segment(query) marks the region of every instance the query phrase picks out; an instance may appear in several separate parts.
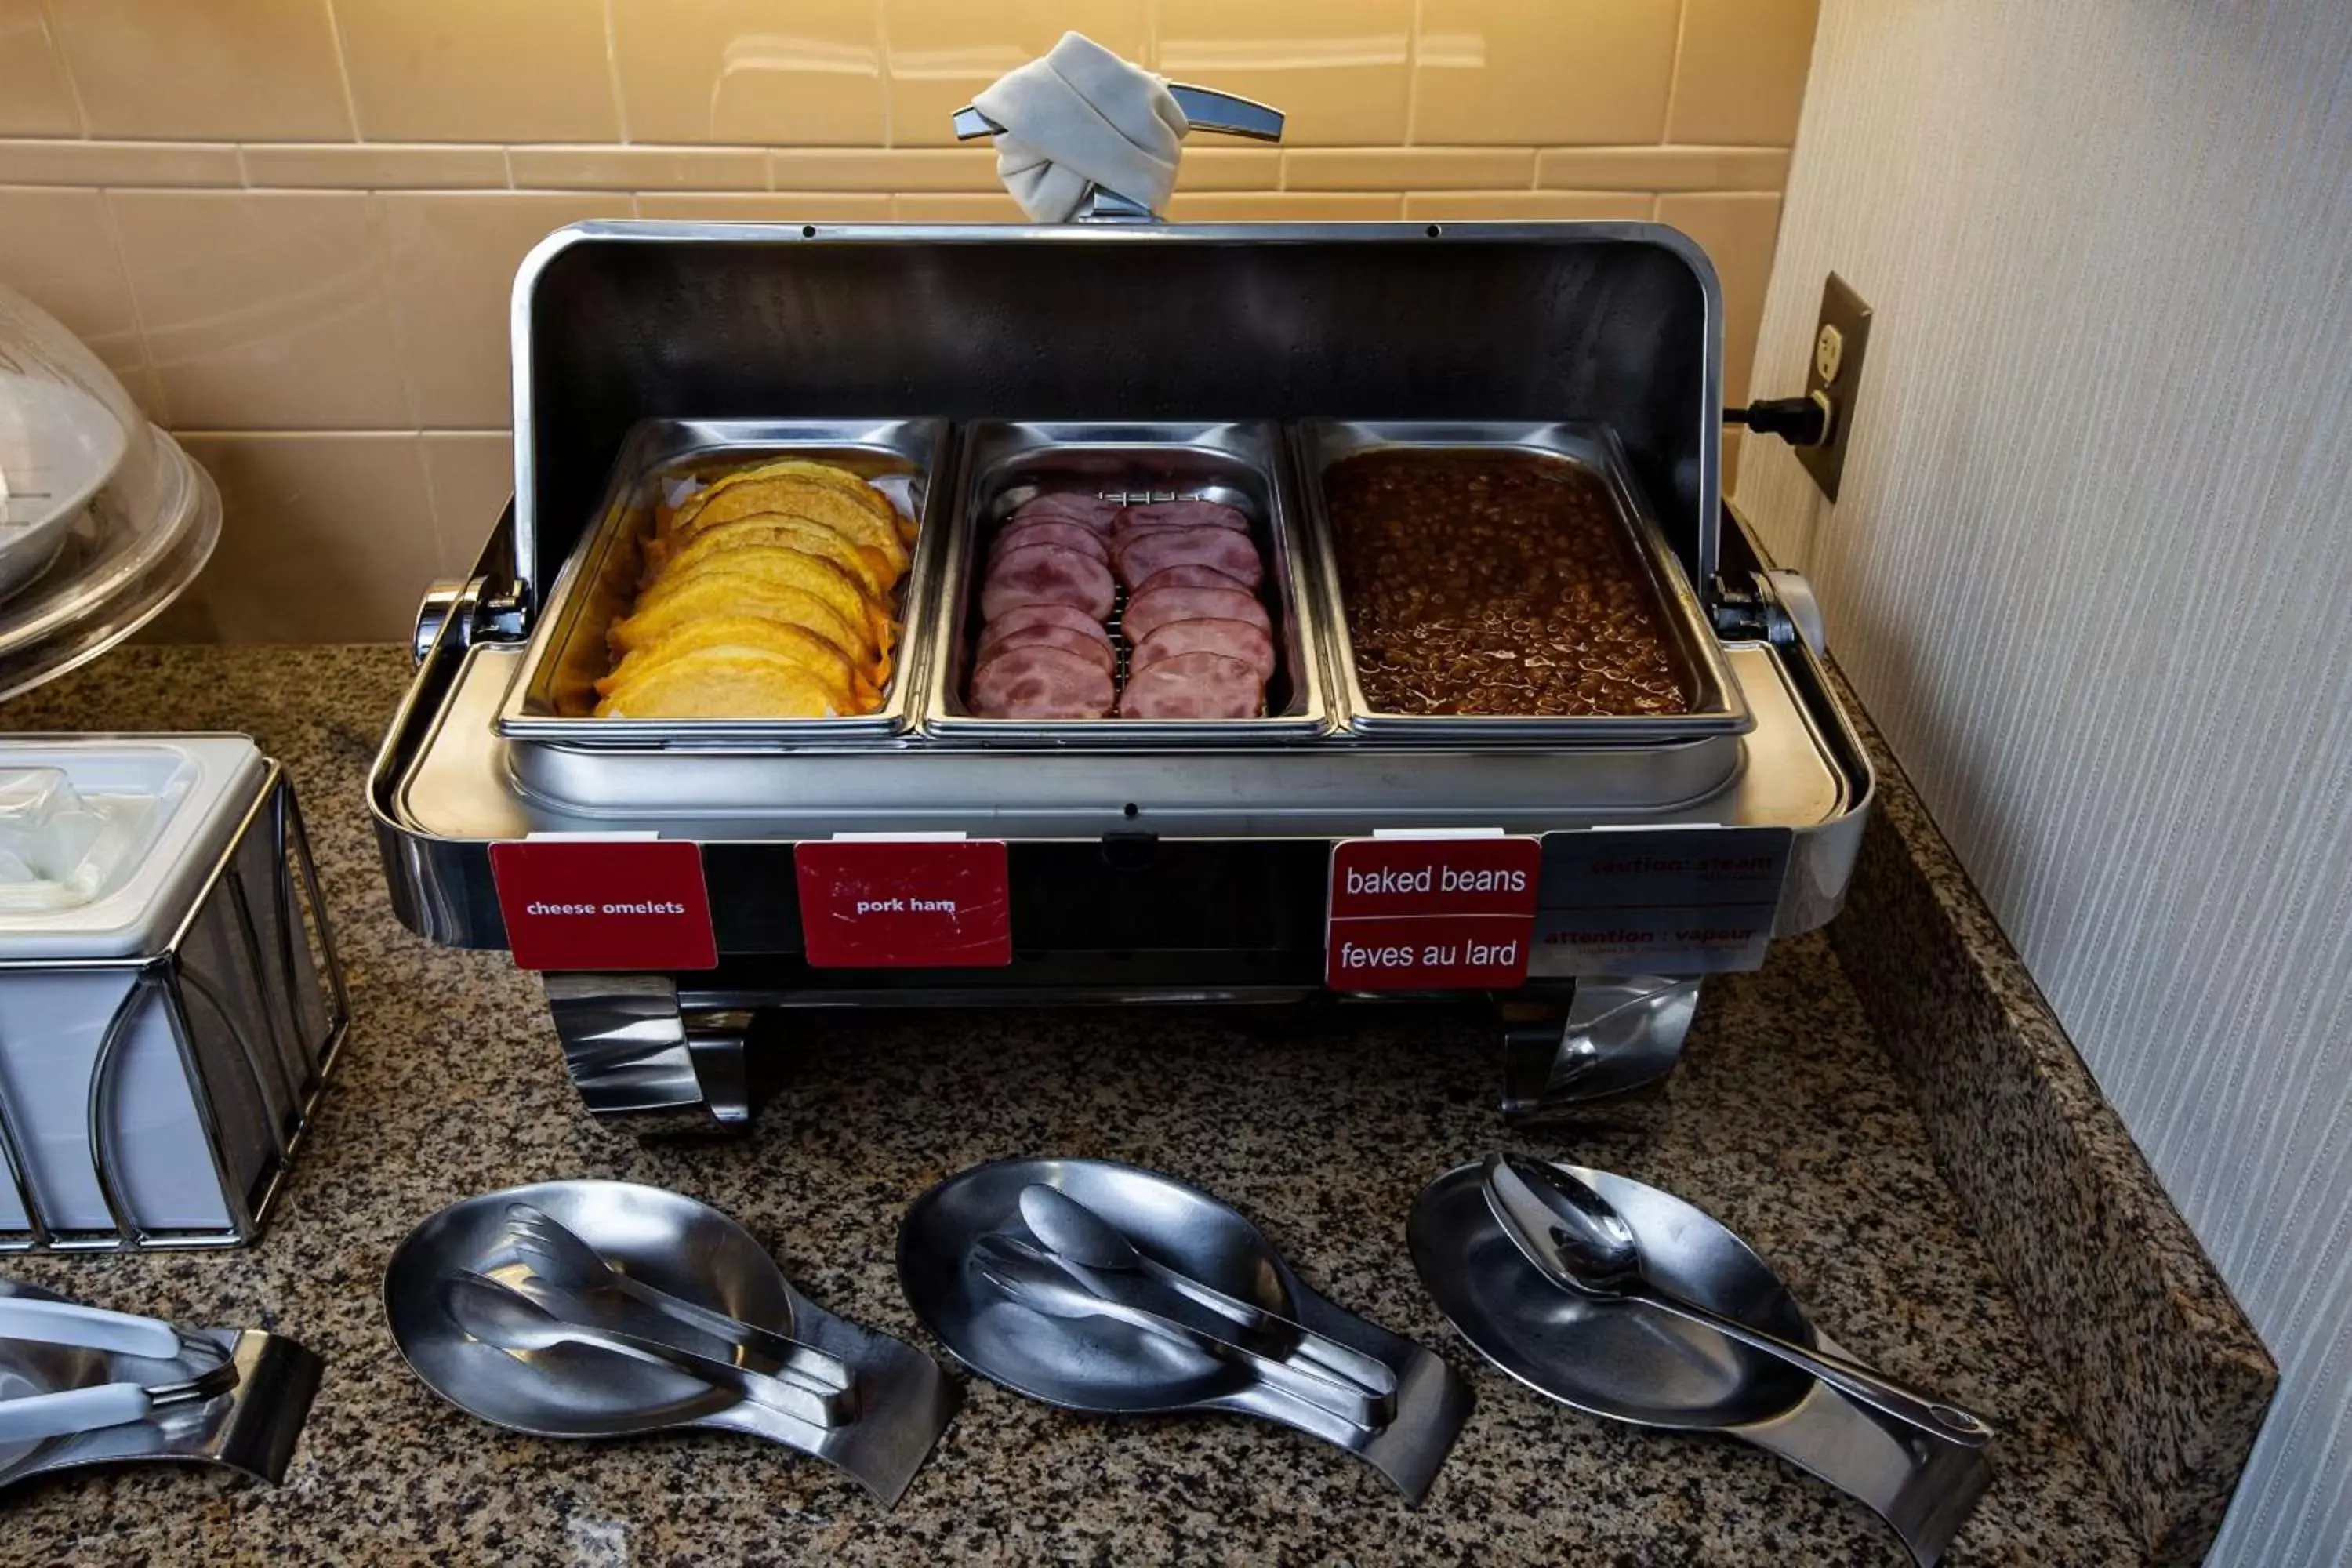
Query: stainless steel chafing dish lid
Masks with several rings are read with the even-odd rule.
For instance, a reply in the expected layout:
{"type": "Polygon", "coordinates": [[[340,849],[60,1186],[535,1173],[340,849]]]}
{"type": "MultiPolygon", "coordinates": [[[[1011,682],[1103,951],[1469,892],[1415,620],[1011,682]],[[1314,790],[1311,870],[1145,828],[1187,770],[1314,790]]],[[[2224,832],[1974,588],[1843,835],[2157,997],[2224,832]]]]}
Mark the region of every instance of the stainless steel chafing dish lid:
{"type": "Polygon", "coordinates": [[[512,298],[517,476],[515,568],[530,614],[587,527],[624,437],[641,418],[822,418],[836,415],[1132,421],[1313,418],[1338,410],[1374,419],[1599,420],[1613,426],[1689,580],[1704,586],[1715,573],[1719,488],[1721,313],[1718,282],[1701,249],[1672,228],[1643,223],[1008,226],[803,226],[600,222],[559,229],[525,259],[512,298]]]}

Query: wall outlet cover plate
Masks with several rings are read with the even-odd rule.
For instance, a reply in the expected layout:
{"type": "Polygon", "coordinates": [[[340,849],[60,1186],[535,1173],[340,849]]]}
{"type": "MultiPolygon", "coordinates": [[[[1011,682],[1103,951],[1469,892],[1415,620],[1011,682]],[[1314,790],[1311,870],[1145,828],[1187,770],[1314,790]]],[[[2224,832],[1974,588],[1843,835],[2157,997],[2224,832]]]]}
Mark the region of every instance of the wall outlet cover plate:
{"type": "Polygon", "coordinates": [[[1810,356],[1806,394],[1825,393],[1836,408],[1827,439],[1819,446],[1795,448],[1795,455],[1829,500],[1838,500],[1848,440],[1853,426],[1872,315],[1871,308],[1834,272],[1828,276],[1812,342],[1819,344],[1822,327],[1835,328],[1840,342],[1834,383],[1823,379],[1822,354],[1810,356]]]}

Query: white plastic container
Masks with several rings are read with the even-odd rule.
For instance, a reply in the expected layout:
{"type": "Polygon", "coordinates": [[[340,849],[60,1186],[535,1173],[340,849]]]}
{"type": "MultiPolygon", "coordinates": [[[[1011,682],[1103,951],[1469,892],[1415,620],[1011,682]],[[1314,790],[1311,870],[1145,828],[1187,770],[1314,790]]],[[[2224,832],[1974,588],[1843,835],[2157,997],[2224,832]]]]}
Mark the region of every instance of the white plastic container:
{"type": "Polygon", "coordinates": [[[251,1239],[274,1194],[344,1026],[347,1009],[298,812],[283,773],[245,737],[215,735],[18,737],[0,742],[0,1247],[55,1249],[228,1245],[251,1239]]]}

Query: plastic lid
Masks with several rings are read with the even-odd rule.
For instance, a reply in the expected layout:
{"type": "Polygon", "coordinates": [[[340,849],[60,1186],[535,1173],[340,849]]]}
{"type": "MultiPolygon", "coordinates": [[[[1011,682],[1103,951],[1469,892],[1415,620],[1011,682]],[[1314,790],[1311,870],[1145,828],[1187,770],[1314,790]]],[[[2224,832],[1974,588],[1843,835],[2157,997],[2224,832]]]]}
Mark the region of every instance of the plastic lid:
{"type": "Polygon", "coordinates": [[[0,736],[0,960],[100,958],[152,955],[165,947],[257,794],[267,766],[249,738],[225,735],[0,736]]]}
{"type": "Polygon", "coordinates": [[[0,698],[14,695],[85,661],[123,639],[166,606],[203,568],[217,539],[221,502],[209,477],[166,435],[148,422],[113,374],[66,329],[23,297],[0,285],[0,698]]]}

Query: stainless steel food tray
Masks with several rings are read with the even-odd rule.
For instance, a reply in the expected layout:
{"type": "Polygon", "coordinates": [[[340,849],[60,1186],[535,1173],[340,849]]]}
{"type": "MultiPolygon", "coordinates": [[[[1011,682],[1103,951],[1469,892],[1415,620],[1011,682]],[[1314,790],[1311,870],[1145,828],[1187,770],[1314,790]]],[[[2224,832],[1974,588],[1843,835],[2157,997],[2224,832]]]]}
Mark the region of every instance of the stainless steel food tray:
{"type": "Polygon", "coordinates": [[[1587,423],[1318,420],[1301,421],[1294,430],[1303,507],[1317,554],[1331,687],[1338,694],[1337,731],[1345,735],[1388,742],[1423,742],[1450,745],[1654,745],[1706,736],[1746,733],[1755,721],[1682,566],[1668,548],[1617,437],[1606,426],[1587,423]],[[1423,715],[1381,711],[1371,707],[1359,679],[1341,584],[1337,543],[1324,493],[1323,477],[1334,464],[1365,450],[1399,447],[1517,450],[1567,461],[1588,470],[1604,486],[1642,563],[1676,658],[1694,689],[1690,710],[1671,715],[1423,715]]]}
{"type": "MultiPolygon", "coordinates": [[[[1234,422],[981,422],[967,426],[956,493],[960,500],[947,539],[923,721],[925,735],[945,742],[979,744],[1134,749],[1313,741],[1329,732],[1330,721],[1306,555],[1289,504],[1280,427],[1271,420],[1234,422]],[[1249,720],[1135,720],[1022,721],[971,715],[963,691],[979,621],[975,583],[995,531],[1009,513],[1048,484],[1144,499],[1204,499],[1234,506],[1247,516],[1268,574],[1260,595],[1273,617],[1278,668],[1267,689],[1267,714],[1249,720]]],[[[1122,586],[1111,627],[1123,677],[1129,648],[1116,624],[1127,599],[1122,586]]]]}
{"type": "Polygon", "coordinates": [[[592,527],[569,558],[546,599],[520,674],[495,721],[498,732],[512,740],[601,751],[656,748],[774,750],[800,745],[884,741],[911,728],[925,658],[926,606],[942,532],[949,424],[945,419],[650,419],[639,420],[622,445],[592,527]],[[726,720],[600,719],[590,717],[593,680],[610,670],[605,628],[632,604],[661,486],[673,479],[789,456],[835,463],[872,480],[906,475],[918,529],[909,572],[899,586],[901,631],[881,708],[875,713],[826,719],[726,720]]]}

